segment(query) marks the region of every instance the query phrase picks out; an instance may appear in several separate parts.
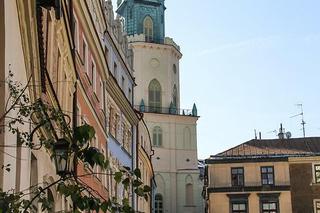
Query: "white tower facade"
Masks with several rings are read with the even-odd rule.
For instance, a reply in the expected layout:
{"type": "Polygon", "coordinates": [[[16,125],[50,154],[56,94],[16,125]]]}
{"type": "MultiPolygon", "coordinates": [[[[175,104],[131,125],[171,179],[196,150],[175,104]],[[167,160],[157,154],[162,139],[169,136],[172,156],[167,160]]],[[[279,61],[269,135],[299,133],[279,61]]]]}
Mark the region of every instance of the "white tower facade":
{"type": "Polygon", "coordinates": [[[158,213],[197,213],[204,212],[203,202],[201,195],[203,183],[200,179],[200,173],[198,168],[197,147],[197,122],[198,118],[195,105],[193,110],[184,110],[180,109],[180,78],[179,61],[182,56],[179,46],[170,38],[164,37],[164,0],[142,1],[125,0],[118,4],[117,12],[122,16],[128,35],[129,45],[133,52],[133,65],[135,81],[137,85],[134,90],[134,102],[136,109],[144,113],[144,119],[148,126],[153,146],[154,152],[152,159],[157,187],[153,199],[153,212],[158,213]]]}

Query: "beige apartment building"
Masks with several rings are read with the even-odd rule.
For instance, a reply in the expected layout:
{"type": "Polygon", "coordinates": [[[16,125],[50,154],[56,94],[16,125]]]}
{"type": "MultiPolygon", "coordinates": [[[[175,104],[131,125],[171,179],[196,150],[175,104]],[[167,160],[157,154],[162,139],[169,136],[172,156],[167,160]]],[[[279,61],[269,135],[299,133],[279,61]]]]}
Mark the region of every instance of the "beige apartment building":
{"type": "Polygon", "coordinates": [[[206,200],[206,211],[210,213],[246,213],[250,212],[255,213],[289,213],[318,212],[319,200],[320,196],[319,189],[316,183],[320,181],[319,162],[320,138],[305,138],[262,140],[255,139],[244,143],[221,153],[212,156],[206,160],[206,181],[203,194],[206,200]]]}

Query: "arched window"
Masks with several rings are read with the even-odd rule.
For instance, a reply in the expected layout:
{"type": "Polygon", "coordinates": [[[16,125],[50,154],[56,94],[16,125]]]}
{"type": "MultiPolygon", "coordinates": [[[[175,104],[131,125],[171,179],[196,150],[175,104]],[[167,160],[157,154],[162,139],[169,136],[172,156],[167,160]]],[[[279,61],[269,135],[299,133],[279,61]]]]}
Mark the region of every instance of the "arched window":
{"type": "Polygon", "coordinates": [[[157,147],[161,147],[162,145],[162,129],[158,126],[156,127],[154,127],[153,132],[153,145],[157,147]]]}
{"type": "Polygon", "coordinates": [[[161,86],[159,82],[155,79],[154,79],[150,82],[149,86],[148,91],[149,89],[149,107],[150,112],[161,112],[161,86]]]}
{"type": "Polygon", "coordinates": [[[156,194],[155,197],[155,213],[163,213],[163,196],[160,194],[156,194]]]}
{"type": "Polygon", "coordinates": [[[193,184],[189,183],[187,184],[186,185],[186,205],[191,206],[189,205],[193,205],[193,184]]]}
{"type": "Polygon", "coordinates": [[[150,16],[146,16],[148,17],[145,17],[143,24],[143,32],[145,36],[146,41],[149,42],[153,41],[153,22],[151,17],[150,16]]]}
{"type": "Polygon", "coordinates": [[[176,74],[177,73],[177,69],[175,64],[173,64],[173,73],[176,74]]]}
{"type": "Polygon", "coordinates": [[[178,99],[177,101],[178,97],[176,84],[175,86],[174,84],[172,97],[173,99],[173,104],[177,109],[177,105],[178,99]]]}
{"type": "Polygon", "coordinates": [[[191,176],[189,174],[186,178],[186,186],[185,184],[186,189],[185,187],[186,193],[186,205],[188,206],[192,206],[194,204],[193,199],[193,180],[191,176]]]}

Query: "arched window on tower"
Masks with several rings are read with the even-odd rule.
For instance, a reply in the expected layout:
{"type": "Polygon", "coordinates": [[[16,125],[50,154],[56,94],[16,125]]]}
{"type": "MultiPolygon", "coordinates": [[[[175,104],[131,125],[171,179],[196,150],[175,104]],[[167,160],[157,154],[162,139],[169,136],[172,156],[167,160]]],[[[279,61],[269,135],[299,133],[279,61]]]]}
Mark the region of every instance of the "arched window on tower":
{"type": "Polygon", "coordinates": [[[152,42],[153,40],[153,22],[151,17],[150,16],[146,16],[143,23],[143,32],[145,36],[146,41],[148,42],[152,42]]]}
{"type": "Polygon", "coordinates": [[[172,93],[173,98],[172,96],[174,108],[175,106],[177,109],[178,106],[177,105],[178,99],[177,101],[178,97],[176,84],[175,86],[174,84],[173,91],[173,95],[172,93]]]}
{"type": "Polygon", "coordinates": [[[163,213],[163,196],[160,194],[156,194],[155,197],[155,213],[163,213]]]}
{"type": "Polygon", "coordinates": [[[153,145],[157,147],[161,147],[162,145],[162,139],[163,137],[162,138],[163,133],[162,135],[162,131],[161,127],[157,126],[155,128],[154,126],[153,133],[153,145]]]}
{"type": "Polygon", "coordinates": [[[149,86],[148,91],[149,89],[149,111],[152,112],[161,112],[161,86],[159,82],[155,79],[154,79],[150,82],[149,86]]]}
{"type": "Polygon", "coordinates": [[[193,180],[191,176],[189,174],[186,178],[186,183],[185,188],[186,192],[185,196],[186,194],[186,206],[190,206],[194,205],[193,196],[193,180]]]}

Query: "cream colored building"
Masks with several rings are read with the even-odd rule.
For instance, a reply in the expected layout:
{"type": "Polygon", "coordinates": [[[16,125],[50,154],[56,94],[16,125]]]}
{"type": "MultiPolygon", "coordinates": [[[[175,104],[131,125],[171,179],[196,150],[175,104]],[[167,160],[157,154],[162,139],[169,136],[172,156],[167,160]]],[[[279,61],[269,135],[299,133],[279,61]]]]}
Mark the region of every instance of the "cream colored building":
{"type": "Polygon", "coordinates": [[[133,64],[135,80],[137,85],[135,89],[134,102],[136,109],[143,113],[151,136],[154,153],[152,160],[157,188],[153,198],[153,212],[158,213],[168,212],[169,213],[198,213],[203,212],[203,208],[201,195],[202,187],[202,183],[199,178],[199,174],[197,154],[197,122],[198,118],[195,105],[193,110],[184,110],[180,109],[180,77],[179,62],[182,56],[179,46],[170,38],[164,36],[164,12],[165,8],[163,0],[157,1],[142,1],[138,2],[131,0],[126,0],[122,1],[118,1],[118,12],[122,17],[121,19],[128,35],[129,46],[133,52],[133,64]]]}
{"type": "Polygon", "coordinates": [[[213,213],[222,213],[226,212],[235,213],[254,213],[258,212],[267,213],[285,213],[318,212],[320,205],[319,185],[320,181],[320,165],[319,161],[320,141],[320,137],[310,138],[285,138],[279,133],[280,139],[259,140],[255,139],[241,144],[228,150],[213,156],[206,160],[205,186],[203,194],[206,200],[206,212],[213,213]]]}

